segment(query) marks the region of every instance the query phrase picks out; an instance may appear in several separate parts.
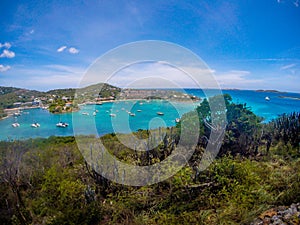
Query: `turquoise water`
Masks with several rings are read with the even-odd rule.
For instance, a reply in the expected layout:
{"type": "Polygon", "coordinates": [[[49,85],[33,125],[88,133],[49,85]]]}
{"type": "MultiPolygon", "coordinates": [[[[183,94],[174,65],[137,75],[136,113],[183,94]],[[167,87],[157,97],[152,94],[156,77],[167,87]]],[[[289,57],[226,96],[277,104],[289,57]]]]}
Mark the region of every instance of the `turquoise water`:
{"type": "Polygon", "coordinates": [[[68,136],[76,134],[92,134],[98,136],[113,132],[120,133],[127,133],[141,129],[150,129],[175,125],[175,119],[180,117],[185,113],[191,111],[196,105],[185,103],[174,103],[172,104],[166,101],[158,101],[139,101],[137,102],[129,101],[110,103],[105,103],[101,105],[88,105],[82,106],[80,111],[72,113],[56,114],[50,114],[47,110],[39,109],[34,109],[24,110],[21,116],[17,117],[11,117],[0,121],[0,140],[25,139],[37,137],[48,137],[53,135],[58,136],[68,136]],[[65,122],[69,124],[69,126],[65,128],[56,127],[56,124],[61,121],[65,122]],[[31,124],[35,122],[39,123],[41,126],[38,128],[32,128],[31,124]],[[10,125],[15,122],[19,122],[20,127],[15,128],[10,125]],[[157,115],[157,112],[164,112],[162,116],[157,115]],[[135,114],[135,116],[129,116],[129,111],[135,114]],[[96,117],[92,114],[97,110],[96,117]],[[109,114],[114,114],[117,116],[111,117],[109,114]],[[90,115],[84,115],[81,113],[87,113],[90,115]]]}
{"type": "MultiPolygon", "coordinates": [[[[0,121],[0,140],[23,139],[38,137],[48,137],[53,135],[60,136],[65,136],[74,135],[74,126],[77,134],[93,134],[99,136],[109,133],[115,132],[124,133],[135,131],[139,129],[147,129],[156,128],[162,126],[171,126],[175,125],[175,118],[181,117],[181,115],[193,109],[196,105],[185,103],[172,103],[156,100],[158,101],[142,101],[134,102],[130,101],[114,103],[106,103],[102,105],[84,105],[79,112],[62,114],[60,115],[54,114],[50,114],[47,110],[37,109],[24,110],[21,116],[17,117],[11,117],[0,121]],[[66,122],[70,124],[67,128],[60,128],[55,125],[60,121],[66,122]],[[38,128],[32,128],[30,125],[34,122],[38,122],[41,126],[38,128]],[[20,127],[14,128],[10,125],[15,122],[19,122],[20,127]],[[156,112],[163,112],[164,116],[158,116],[156,112]],[[127,111],[134,113],[136,115],[131,117],[127,111]],[[99,110],[95,116],[92,115],[95,110],[99,110]],[[83,111],[89,113],[89,115],[82,115],[83,111]],[[110,114],[115,114],[115,117],[111,117],[110,114]]],[[[300,98],[300,94],[294,93],[267,93],[251,91],[229,90],[224,90],[223,93],[227,93],[232,96],[234,102],[245,103],[259,116],[264,117],[264,121],[267,122],[281,114],[288,113],[296,111],[300,111],[300,100],[289,99],[285,98],[278,98],[281,95],[300,98]],[[266,96],[270,97],[270,101],[265,100],[266,96]]],[[[186,92],[199,97],[205,97],[204,93],[200,90],[192,89],[187,89],[186,92]]],[[[210,91],[205,93],[209,95],[210,91]]]]}
{"type": "MultiPolygon", "coordinates": [[[[278,96],[283,96],[300,98],[300,93],[284,93],[262,92],[258,92],[250,90],[223,90],[223,93],[230,94],[232,98],[235,103],[242,103],[242,104],[246,103],[255,114],[264,118],[264,122],[270,121],[285,113],[300,112],[300,100],[285,98],[281,98],[278,96]],[[268,96],[270,99],[270,101],[266,101],[264,98],[268,96]]],[[[205,96],[201,90],[191,89],[186,90],[187,93],[195,95],[199,97],[203,97],[205,96]]]]}

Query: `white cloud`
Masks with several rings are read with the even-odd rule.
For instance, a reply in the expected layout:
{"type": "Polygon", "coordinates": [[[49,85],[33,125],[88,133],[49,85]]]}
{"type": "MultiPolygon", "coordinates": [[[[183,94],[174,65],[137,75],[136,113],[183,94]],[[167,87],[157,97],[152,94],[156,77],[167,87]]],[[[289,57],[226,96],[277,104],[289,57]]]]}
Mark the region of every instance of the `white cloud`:
{"type": "Polygon", "coordinates": [[[12,46],[11,45],[9,42],[5,42],[4,44],[0,43],[0,48],[4,47],[8,49],[12,46]]]}
{"type": "Polygon", "coordinates": [[[79,52],[79,50],[73,47],[70,47],[69,49],[69,53],[74,54],[80,53],[79,52]]]}
{"type": "Polygon", "coordinates": [[[292,68],[296,66],[296,65],[294,62],[293,64],[289,64],[281,67],[280,70],[284,70],[292,68]]]}
{"type": "Polygon", "coordinates": [[[259,79],[254,79],[250,77],[251,73],[250,71],[238,70],[233,70],[223,73],[219,73],[215,76],[217,81],[218,81],[222,88],[243,88],[248,89],[257,87],[257,85],[261,85],[263,82],[263,80],[259,79]]]}
{"type": "Polygon", "coordinates": [[[66,46],[62,46],[56,50],[58,51],[56,52],[62,52],[68,47],[66,46]]]}
{"type": "Polygon", "coordinates": [[[15,53],[12,51],[5,49],[4,48],[2,55],[1,53],[0,58],[6,58],[4,57],[9,58],[14,58],[15,57],[15,53]]]}
{"type": "Polygon", "coordinates": [[[0,64],[0,72],[4,72],[9,70],[11,67],[9,66],[5,66],[0,64]]]}
{"type": "Polygon", "coordinates": [[[85,68],[82,67],[61,65],[44,65],[44,66],[33,68],[27,68],[24,66],[14,66],[14,74],[20,74],[24,75],[20,77],[18,76],[12,76],[6,77],[6,80],[0,85],[7,86],[14,86],[28,88],[28,89],[45,90],[60,88],[78,87],[79,82],[84,74],[85,68]]]}
{"type": "Polygon", "coordinates": [[[79,52],[79,50],[74,47],[71,47],[69,48],[67,46],[63,45],[65,46],[61,46],[61,47],[57,49],[57,52],[62,52],[66,50],[70,53],[73,54],[78,54],[79,52]],[[68,50],[66,49],[68,48],[68,50]]]}

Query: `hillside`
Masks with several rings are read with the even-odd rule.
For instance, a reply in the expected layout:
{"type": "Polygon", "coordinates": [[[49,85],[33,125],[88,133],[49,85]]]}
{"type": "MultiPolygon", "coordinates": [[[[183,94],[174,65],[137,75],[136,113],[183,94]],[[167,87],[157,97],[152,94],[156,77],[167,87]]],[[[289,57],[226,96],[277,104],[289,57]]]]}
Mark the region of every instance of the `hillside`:
{"type": "Polygon", "coordinates": [[[14,103],[22,103],[31,102],[37,98],[43,102],[43,103],[47,103],[48,99],[67,97],[70,99],[74,99],[75,92],[84,93],[84,99],[94,99],[95,97],[102,96],[107,97],[111,95],[116,95],[121,89],[108,84],[95,84],[97,85],[92,85],[82,88],[78,89],[72,88],[58,89],[50,90],[46,92],[39,91],[13,87],[8,87],[0,86],[0,110],[14,108],[14,103]]]}

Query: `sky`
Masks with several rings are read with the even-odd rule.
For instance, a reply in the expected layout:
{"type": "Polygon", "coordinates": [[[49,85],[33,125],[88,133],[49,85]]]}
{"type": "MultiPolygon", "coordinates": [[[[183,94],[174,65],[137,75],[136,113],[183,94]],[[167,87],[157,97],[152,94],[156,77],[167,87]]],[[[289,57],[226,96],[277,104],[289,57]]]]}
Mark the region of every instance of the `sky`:
{"type": "MultiPolygon", "coordinates": [[[[272,89],[300,93],[300,0],[222,0],[192,0],[182,1],[178,0],[162,1],[153,0],[149,1],[142,0],[134,1],[130,0],[48,1],[36,1],[2,0],[0,4],[1,8],[0,17],[0,86],[12,86],[40,90],[48,90],[56,88],[77,87],[92,64],[104,54],[121,45],[138,41],[151,40],[170,42],[190,50],[202,59],[212,73],[221,88],[258,89],[272,89]]],[[[133,67],[122,70],[122,79],[133,78],[130,74],[134,68],[136,75],[143,72],[148,75],[162,73],[168,76],[184,76],[164,64],[155,63],[151,66],[147,64],[133,67]]],[[[189,83],[185,82],[184,86],[189,87],[189,83]]]]}

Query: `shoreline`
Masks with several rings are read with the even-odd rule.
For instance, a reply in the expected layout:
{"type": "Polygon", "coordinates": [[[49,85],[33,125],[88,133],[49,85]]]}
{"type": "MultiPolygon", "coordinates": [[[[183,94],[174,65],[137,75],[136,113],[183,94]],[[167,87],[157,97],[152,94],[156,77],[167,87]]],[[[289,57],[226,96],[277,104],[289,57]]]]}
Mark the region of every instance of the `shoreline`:
{"type": "Polygon", "coordinates": [[[4,109],[4,111],[7,115],[7,116],[0,118],[0,121],[3,120],[7,119],[13,116],[15,112],[16,113],[17,112],[18,113],[22,110],[26,110],[41,108],[40,106],[33,106],[29,107],[21,107],[10,109],[4,109]]]}
{"type": "MultiPolygon", "coordinates": [[[[11,109],[4,109],[5,112],[9,111],[11,113],[7,113],[7,116],[0,118],[0,121],[3,120],[7,119],[13,116],[15,112],[19,112],[22,110],[41,109],[47,110],[50,113],[56,115],[65,114],[69,113],[78,112],[82,109],[80,106],[91,105],[100,105],[108,103],[112,103],[117,102],[115,103],[123,102],[138,101],[142,102],[153,101],[169,101],[166,99],[149,99],[151,100],[143,99],[118,99],[116,100],[106,100],[99,102],[90,102],[78,104],[79,108],[75,110],[67,111],[66,112],[54,113],[50,112],[48,108],[44,108],[40,106],[22,107],[15,108],[11,109]]],[[[203,99],[194,100],[188,99],[190,100],[181,100],[175,99],[177,100],[170,100],[170,102],[174,102],[184,104],[190,103],[192,102],[194,104],[200,104],[202,100],[203,99]]]]}

